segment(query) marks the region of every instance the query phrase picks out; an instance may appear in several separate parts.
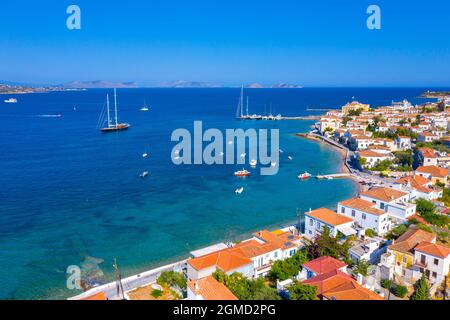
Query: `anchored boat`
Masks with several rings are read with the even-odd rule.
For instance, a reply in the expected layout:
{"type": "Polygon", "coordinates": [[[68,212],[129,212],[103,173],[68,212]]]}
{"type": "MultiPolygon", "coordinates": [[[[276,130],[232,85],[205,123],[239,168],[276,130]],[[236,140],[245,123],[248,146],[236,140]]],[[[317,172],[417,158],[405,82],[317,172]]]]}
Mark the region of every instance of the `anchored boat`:
{"type": "Polygon", "coordinates": [[[106,105],[107,113],[107,125],[106,127],[102,127],[100,130],[105,133],[118,131],[127,130],[131,125],[127,123],[119,123],[118,120],[117,99],[116,89],[114,89],[114,120],[113,122],[110,116],[110,109],[109,96],[107,93],[107,107],[106,105]]]}

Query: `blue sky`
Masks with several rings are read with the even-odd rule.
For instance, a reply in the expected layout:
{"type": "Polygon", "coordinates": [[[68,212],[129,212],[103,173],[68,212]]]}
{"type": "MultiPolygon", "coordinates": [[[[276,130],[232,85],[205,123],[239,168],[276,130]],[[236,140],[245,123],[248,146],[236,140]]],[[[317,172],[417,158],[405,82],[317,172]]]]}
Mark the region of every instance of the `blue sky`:
{"type": "Polygon", "coordinates": [[[138,1],[74,0],[60,0],[20,1],[2,0],[0,7],[0,79],[13,81],[55,84],[75,80],[136,81],[144,86],[172,80],[205,81],[231,85],[252,82],[268,83],[286,82],[312,86],[450,86],[450,2],[443,0],[414,1],[398,0],[315,0],[256,1],[252,0],[203,1],[153,0],[138,1]],[[82,30],[72,32],[66,28],[66,8],[71,4],[78,4],[82,11],[82,30]],[[371,4],[380,5],[382,12],[382,30],[373,31],[366,29],[366,9],[371,4]]]}

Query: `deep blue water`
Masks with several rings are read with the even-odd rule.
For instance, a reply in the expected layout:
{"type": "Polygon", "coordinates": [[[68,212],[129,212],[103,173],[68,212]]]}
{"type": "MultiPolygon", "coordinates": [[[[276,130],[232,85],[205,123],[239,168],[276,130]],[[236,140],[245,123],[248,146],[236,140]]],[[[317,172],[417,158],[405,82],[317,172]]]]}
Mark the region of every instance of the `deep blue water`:
{"type": "MultiPolygon", "coordinates": [[[[237,240],[260,228],[277,226],[296,220],[296,207],[303,211],[322,206],[333,206],[338,201],[354,195],[356,186],[349,180],[317,181],[313,179],[301,182],[296,179],[297,174],[306,170],[312,173],[331,173],[339,170],[340,156],[327,146],[295,137],[294,133],[307,131],[312,122],[307,121],[255,122],[241,122],[234,119],[240,89],[119,89],[121,120],[132,123],[132,128],[126,132],[102,134],[95,129],[107,90],[18,95],[19,104],[5,104],[0,101],[0,233],[0,268],[3,272],[0,282],[0,298],[28,299],[33,298],[63,298],[77,293],[65,289],[66,266],[80,263],[88,256],[105,260],[100,266],[106,275],[105,280],[111,279],[112,261],[116,256],[125,276],[186,255],[189,251],[218,241],[237,240]],[[261,176],[254,174],[243,182],[231,175],[239,166],[176,166],[171,163],[170,152],[175,143],[170,141],[171,132],[177,128],[192,129],[194,120],[202,120],[204,128],[280,128],[280,147],[285,151],[280,161],[280,172],[275,176],[261,176]],[[151,107],[148,113],[138,111],[145,99],[151,107]],[[148,179],[139,179],[138,174],[145,170],[152,172],[148,179]],[[245,192],[238,197],[233,193],[238,186],[244,186],[245,192]],[[49,114],[63,114],[61,118],[38,117],[49,114]],[[151,154],[146,160],[141,157],[144,151],[151,154]],[[293,161],[286,160],[288,155],[293,156],[293,161]]],[[[306,108],[338,108],[355,97],[362,102],[378,105],[407,98],[414,102],[423,102],[423,99],[413,99],[426,89],[379,88],[367,89],[306,89],[249,89],[250,113],[262,113],[272,107],[273,114],[294,115],[315,114],[306,108]]]]}

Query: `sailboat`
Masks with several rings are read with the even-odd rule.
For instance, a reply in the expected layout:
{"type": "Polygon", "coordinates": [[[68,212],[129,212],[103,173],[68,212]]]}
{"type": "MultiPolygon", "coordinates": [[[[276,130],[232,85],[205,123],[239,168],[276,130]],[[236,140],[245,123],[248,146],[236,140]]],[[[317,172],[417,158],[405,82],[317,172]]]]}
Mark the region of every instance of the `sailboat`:
{"type": "Polygon", "coordinates": [[[126,123],[119,123],[118,121],[117,102],[117,98],[116,89],[114,89],[114,123],[111,119],[110,115],[110,111],[109,94],[107,94],[107,127],[104,127],[100,129],[103,133],[112,132],[126,130],[130,127],[130,124],[126,123]]]}
{"type": "Polygon", "coordinates": [[[244,104],[244,87],[242,84],[240,98],[238,103],[238,107],[236,113],[236,118],[240,119],[244,119],[245,117],[243,112],[244,104]]]}
{"type": "Polygon", "coordinates": [[[144,106],[139,110],[141,111],[145,111],[143,112],[149,111],[149,109],[145,101],[144,102],[144,106]]]}

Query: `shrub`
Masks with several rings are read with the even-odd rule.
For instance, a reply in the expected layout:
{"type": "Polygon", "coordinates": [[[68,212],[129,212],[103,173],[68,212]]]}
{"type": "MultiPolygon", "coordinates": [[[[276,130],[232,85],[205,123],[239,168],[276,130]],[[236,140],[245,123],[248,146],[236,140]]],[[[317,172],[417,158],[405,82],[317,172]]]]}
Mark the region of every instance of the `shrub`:
{"type": "Polygon", "coordinates": [[[390,289],[392,285],[392,281],[388,279],[382,279],[380,285],[381,283],[381,287],[389,290],[390,289]]]}
{"type": "Polygon", "coordinates": [[[415,285],[415,290],[412,296],[411,295],[411,300],[431,300],[431,297],[429,287],[424,273],[423,272],[421,279],[418,280],[415,285]]]}
{"type": "Polygon", "coordinates": [[[368,229],[365,231],[365,235],[369,237],[374,237],[378,235],[373,229],[368,229]]]}
{"type": "Polygon", "coordinates": [[[317,300],[317,288],[316,286],[312,286],[305,284],[300,283],[296,281],[288,288],[290,294],[291,300],[317,300]]]}
{"type": "Polygon", "coordinates": [[[395,289],[395,295],[401,298],[404,298],[408,292],[407,288],[406,287],[401,285],[397,285],[395,289]]]}
{"type": "Polygon", "coordinates": [[[176,272],[172,271],[165,271],[158,277],[157,282],[159,285],[164,286],[172,287],[177,286],[181,289],[186,289],[187,287],[187,283],[185,278],[183,274],[181,273],[176,272]]]}
{"type": "Polygon", "coordinates": [[[163,291],[156,289],[154,289],[151,294],[155,299],[156,299],[162,296],[163,292],[163,291]]]}
{"type": "Polygon", "coordinates": [[[386,236],[385,235],[386,239],[391,240],[396,239],[405,233],[408,229],[408,228],[406,225],[402,224],[398,226],[389,231],[389,232],[386,236]]]}

